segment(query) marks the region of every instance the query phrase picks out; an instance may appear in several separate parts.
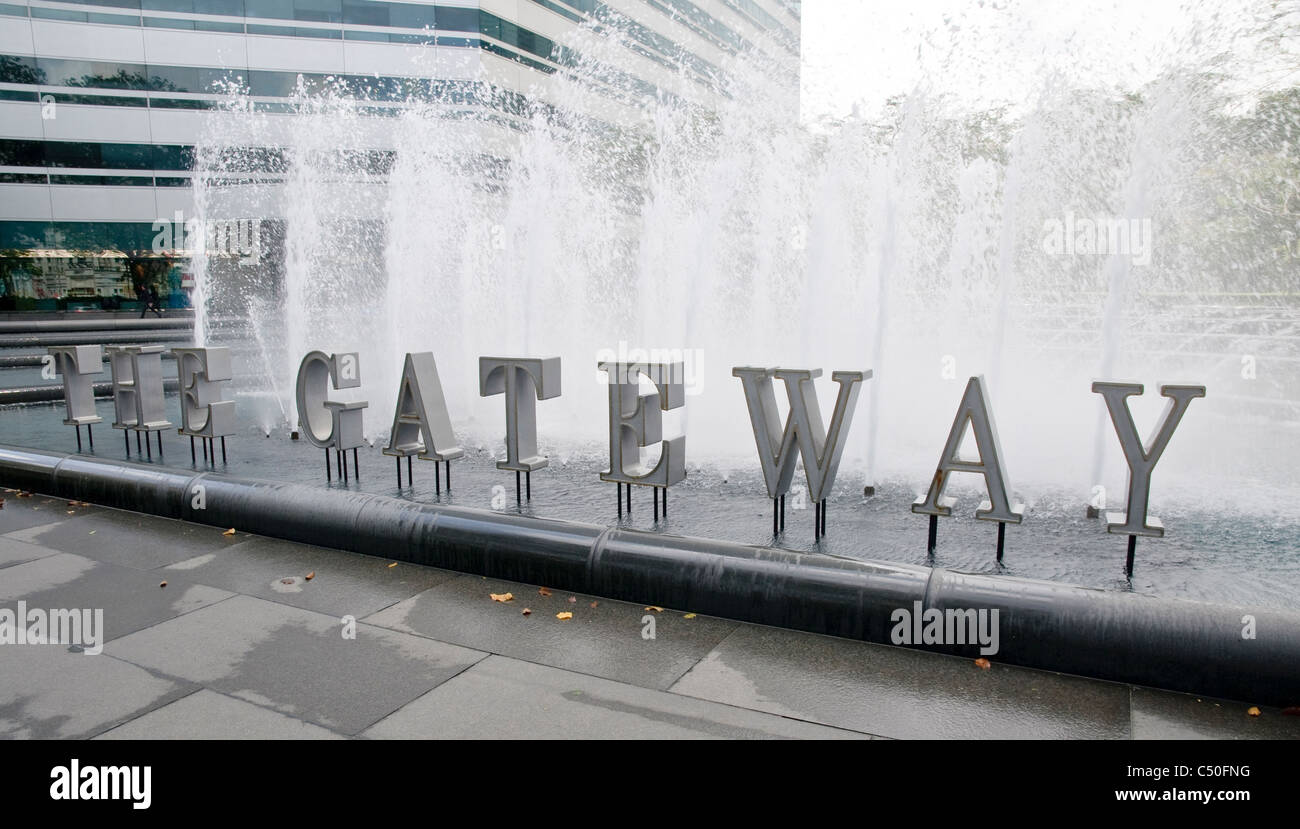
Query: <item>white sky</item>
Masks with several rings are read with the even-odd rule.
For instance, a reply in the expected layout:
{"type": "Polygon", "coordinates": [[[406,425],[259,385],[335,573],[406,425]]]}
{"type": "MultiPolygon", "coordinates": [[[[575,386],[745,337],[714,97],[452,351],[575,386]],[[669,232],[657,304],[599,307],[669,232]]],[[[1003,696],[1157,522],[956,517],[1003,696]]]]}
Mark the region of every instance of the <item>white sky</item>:
{"type": "Polygon", "coordinates": [[[1255,51],[1256,38],[1245,33],[1260,27],[1251,21],[1283,12],[1266,26],[1273,33],[1300,20],[1300,0],[1056,0],[804,0],[802,15],[803,71],[803,111],[806,118],[847,115],[857,102],[870,115],[890,96],[920,86],[932,92],[946,92],[975,106],[995,101],[1024,102],[1053,70],[1101,86],[1135,87],[1153,78],[1165,66],[1228,50],[1238,56],[1237,66],[1249,66],[1255,86],[1295,83],[1300,75],[1292,37],[1289,61],[1263,60],[1255,51]]]}

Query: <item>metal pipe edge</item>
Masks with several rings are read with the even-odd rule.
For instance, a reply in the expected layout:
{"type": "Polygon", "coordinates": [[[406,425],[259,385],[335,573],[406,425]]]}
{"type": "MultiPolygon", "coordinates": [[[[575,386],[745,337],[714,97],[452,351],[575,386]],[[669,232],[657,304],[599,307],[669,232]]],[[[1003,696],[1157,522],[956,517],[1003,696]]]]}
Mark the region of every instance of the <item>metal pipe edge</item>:
{"type": "Polygon", "coordinates": [[[190,315],[139,318],[133,311],[122,315],[92,314],[79,317],[74,316],[56,319],[0,319],[0,334],[28,334],[66,332],[123,331],[167,329],[173,328],[189,330],[194,327],[194,317],[190,315]]]}
{"type": "MultiPolygon", "coordinates": [[[[1300,614],[1084,588],[1052,582],[873,561],[849,560],[736,543],[454,506],[418,503],[381,495],[235,477],[0,445],[0,485],[49,495],[385,558],[730,619],[890,645],[896,610],[998,610],[999,649],[991,661],[1117,682],[1282,707],[1300,704],[1300,614]],[[1244,616],[1254,616],[1256,638],[1243,638],[1244,616]],[[198,485],[204,488],[204,509],[193,507],[198,485]]],[[[909,646],[965,658],[979,657],[979,643],[909,646]]]]}
{"type": "Polygon", "coordinates": [[[193,335],[189,329],[151,329],[135,331],[57,331],[46,333],[0,334],[0,348],[43,348],[51,346],[93,344],[113,345],[154,344],[162,343],[187,344],[192,341],[193,335]]]}
{"type": "MultiPolygon", "coordinates": [[[[0,389],[0,405],[63,401],[65,394],[62,384],[47,384],[45,385],[0,389]]],[[[113,383],[105,381],[92,384],[93,396],[98,398],[113,397],[113,383]]],[[[173,393],[179,390],[179,381],[175,378],[163,378],[163,388],[165,393],[173,393]]]]}

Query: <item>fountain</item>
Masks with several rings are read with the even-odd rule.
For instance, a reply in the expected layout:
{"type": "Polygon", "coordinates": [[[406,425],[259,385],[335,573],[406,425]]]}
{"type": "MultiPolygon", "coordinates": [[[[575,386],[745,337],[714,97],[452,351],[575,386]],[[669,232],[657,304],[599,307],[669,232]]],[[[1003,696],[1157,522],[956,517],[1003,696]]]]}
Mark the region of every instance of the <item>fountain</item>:
{"type": "MultiPolygon", "coordinates": [[[[1012,478],[1025,502],[1081,515],[1095,486],[1123,493],[1125,466],[1092,379],[1203,383],[1209,388],[1161,462],[1159,498],[1197,510],[1297,517],[1293,470],[1299,461],[1296,260],[1275,240],[1264,207],[1294,214],[1298,107],[1295,89],[1244,87],[1250,73],[1228,62],[1243,41],[1281,53],[1288,18],[1270,19],[1256,2],[1224,38],[1235,52],[1207,54],[1199,29],[1168,48],[1161,71],[1136,89],[1107,88],[1057,68],[1043,74],[1031,97],[1014,105],[970,109],[931,77],[879,111],[834,123],[801,122],[794,90],[743,53],[725,66],[727,85],[709,108],[678,100],[645,101],[630,123],[604,124],[585,118],[616,47],[613,34],[574,33],[572,46],[591,60],[551,79],[548,106],[528,106],[505,128],[484,124],[493,108],[429,93],[383,109],[339,88],[300,88],[293,115],[257,113],[238,92],[212,118],[199,154],[198,199],[202,216],[264,215],[284,220],[279,252],[255,281],[227,279],[212,260],[199,261],[200,336],[221,344],[220,318],[245,314],[256,353],[234,385],[267,428],[296,427],[292,370],[307,351],[360,352],[366,380],[365,434],[376,441],[388,432],[404,352],[435,352],[458,432],[467,444],[498,446],[498,403],[477,395],[479,355],[564,356],[564,395],[536,412],[542,442],[567,452],[599,454],[606,431],[600,354],[622,346],[696,354],[684,415],[667,415],[668,429],[688,429],[691,468],[753,467],[744,403],[733,365],[777,365],[875,371],[844,456],[842,481],[920,490],[928,480],[967,377],[986,375],[1012,478]],[[1043,235],[1068,214],[1093,220],[1135,220],[1153,229],[1149,263],[1127,250],[1049,252],[1043,235]],[[248,147],[277,147],[268,182],[221,183],[254,166],[248,147]]],[[[1133,403],[1139,429],[1155,423],[1160,400],[1152,392],[1133,403]]],[[[474,93],[481,102],[500,94],[485,83],[474,93]]],[[[834,389],[825,384],[821,406],[832,407],[834,389]]]]}

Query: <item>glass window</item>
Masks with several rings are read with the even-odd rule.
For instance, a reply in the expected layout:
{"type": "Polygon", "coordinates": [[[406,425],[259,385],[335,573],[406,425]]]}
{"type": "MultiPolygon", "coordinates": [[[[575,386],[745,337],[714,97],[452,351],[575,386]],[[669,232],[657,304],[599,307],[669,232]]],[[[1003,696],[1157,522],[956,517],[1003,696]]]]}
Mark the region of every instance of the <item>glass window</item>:
{"type": "Polygon", "coordinates": [[[434,6],[428,5],[401,3],[388,4],[388,25],[398,27],[422,29],[427,27],[433,29],[445,10],[441,11],[436,15],[434,6]]]}
{"type": "Polygon", "coordinates": [[[155,11],[164,11],[186,13],[190,13],[194,12],[192,0],[142,0],[141,4],[144,10],[155,11]]]}
{"type": "Polygon", "coordinates": [[[294,19],[317,22],[342,22],[342,0],[294,0],[294,19]]]}
{"type": "Polygon", "coordinates": [[[382,26],[389,25],[390,5],[385,3],[365,2],[358,0],[344,0],[342,7],[343,22],[348,24],[382,26]]]}
{"type": "Polygon", "coordinates": [[[475,32],[479,31],[479,11],[475,9],[470,9],[447,7],[443,7],[438,10],[436,25],[439,30],[475,32]]]}
{"type": "Polygon", "coordinates": [[[193,0],[193,9],[194,13],[230,16],[244,16],[244,0],[193,0]]]}
{"type": "Polygon", "coordinates": [[[293,19],[294,4],[293,0],[245,0],[246,15],[250,17],[288,20],[293,19]]]}

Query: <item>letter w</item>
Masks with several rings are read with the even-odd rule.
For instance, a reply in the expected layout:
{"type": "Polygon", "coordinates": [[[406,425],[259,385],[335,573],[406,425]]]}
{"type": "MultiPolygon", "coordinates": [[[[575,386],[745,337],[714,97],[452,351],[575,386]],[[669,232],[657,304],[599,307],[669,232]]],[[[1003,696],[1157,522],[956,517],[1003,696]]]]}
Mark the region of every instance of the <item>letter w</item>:
{"type": "Polygon", "coordinates": [[[820,369],[773,369],[750,367],[735,367],[732,375],[741,379],[769,498],[779,497],[788,493],[795,470],[795,448],[802,457],[808,484],[810,501],[821,502],[833,485],[862,382],[873,375],[871,371],[834,371],[831,379],[840,386],[829,430],[824,426],[813,382],[822,373],[820,369]],[[790,407],[784,427],[780,423],[772,381],[773,377],[785,381],[790,407]]]}

